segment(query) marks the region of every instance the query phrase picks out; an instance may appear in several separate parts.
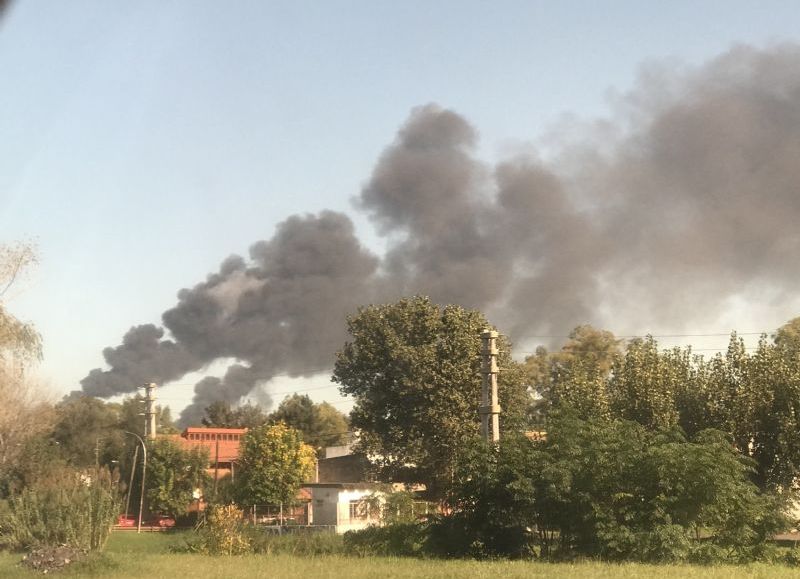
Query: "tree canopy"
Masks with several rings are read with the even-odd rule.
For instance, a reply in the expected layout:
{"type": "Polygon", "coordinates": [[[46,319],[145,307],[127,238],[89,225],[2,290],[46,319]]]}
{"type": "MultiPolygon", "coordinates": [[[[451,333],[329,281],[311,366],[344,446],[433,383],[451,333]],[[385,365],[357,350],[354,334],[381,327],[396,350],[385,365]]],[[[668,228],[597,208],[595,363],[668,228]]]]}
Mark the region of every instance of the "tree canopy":
{"type": "Polygon", "coordinates": [[[41,358],[41,337],[32,325],[19,320],[6,309],[3,299],[8,290],[29,266],[37,261],[37,254],[34,247],[29,244],[20,243],[15,245],[0,245],[0,360],[7,363],[11,360],[22,362],[41,358]]]}
{"type": "Polygon", "coordinates": [[[301,432],[304,441],[319,452],[328,446],[342,444],[347,440],[349,424],[346,416],[327,402],[314,403],[308,395],[294,394],[285,398],[274,412],[269,415],[269,422],[273,424],[281,422],[301,432]]]}
{"type": "Polygon", "coordinates": [[[530,381],[537,385],[548,411],[569,407],[584,419],[595,418],[632,420],[652,430],[679,427],[691,437],[708,428],[718,429],[730,435],[739,451],[755,460],[756,466],[753,478],[762,487],[789,488],[800,474],[800,439],[796,434],[800,425],[800,319],[795,318],[777,330],[771,341],[765,334],[754,348],[748,349],[740,337],[732,332],[727,350],[708,358],[695,355],[689,347],[661,349],[654,337],[635,338],[621,348],[611,334],[606,333],[602,340],[593,339],[594,346],[584,348],[574,347],[575,338],[588,335],[586,328],[578,328],[562,351],[554,354],[541,350],[525,361],[530,381]]]}
{"type": "MultiPolygon", "coordinates": [[[[480,429],[479,407],[481,400],[481,332],[491,326],[480,312],[452,305],[440,307],[425,297],[413,297],[390,304],[364,307],[348,318],[348,328],[351,338],[337,354],[333,378],[340,386],[341,394],[353,396],[355,403],[351,416],[351,426],[360,433],[358,447],[372,458],[381,479],[425,484],[430,497],[442,497],[451,480],[455,461],[468,442],[480,429]]],[[[499,343],[499,398],[502,409],[501,429],[513,430],[521,426],[529,400],[521,367],[511,359],[509,343],[501,336],[499,343]]]]}
{"type": "Polygon", "coordinates": [[[670,561],[682,560],[738,562],[756,559],[766,540],[787,526],[781,499],[761,492],[750,480],[751,463],[742,459],[723,432],[705,429],[689,441],[678,428],[654,431],[635,422],[595,418],[581,421],[573,412],[556,412],[550,419],[547,439],[535,441],[513,434],[501,440],[499,448],[476,442],[457,470],[456,485],[449,501],[453,512],[433,528],[434,539],[448,555],[532,555],[526,529],[533,529],[541,558],[589,556],[610,560],[670,561]]]}
{"type": "Polygon", "coordinates": [[[241,505],[266,504],[294,504],[300,486],[312,478],[315,462],[314,449],[303,442],[300,432],[281,423],[265,425],[249,429],[241,443],[235,487],[241,505]]]}
{"type": "Polygon", "coordinates": [[[268,422],[268,417],[259,406],[248,403],[234,408],[226,401],[217,401],[205,408],[205,415],[201,421],[203,425],[207,427],[228,428],[252,428],[264,425],[268,422]]]}
{"type": "Polygon", "coordinates": [[[146,483],[146,494],[149,510],[153,512],[175,516],[185,514],[194,500],[193,494],[196,489],[207,488],[211,479],[206,470],[209,463],[208,450],[201,447],[185,449],[177,442],[168,438],[160,437],[148,443],[148,461],[146,483]]]}

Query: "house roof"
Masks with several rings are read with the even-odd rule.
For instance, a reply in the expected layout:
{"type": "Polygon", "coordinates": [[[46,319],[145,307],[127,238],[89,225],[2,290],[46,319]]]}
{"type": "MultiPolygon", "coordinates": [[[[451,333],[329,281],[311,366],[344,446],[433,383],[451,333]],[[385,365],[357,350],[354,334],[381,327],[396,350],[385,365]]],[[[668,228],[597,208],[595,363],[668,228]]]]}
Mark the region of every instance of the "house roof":
{"type": "Polygon", "coordinates": [[[206,427],[188,427],[184,430],[183,435],[191,433],[230,434],[243,434],[247,432],[247,428],[228,428],[206,427]]]}

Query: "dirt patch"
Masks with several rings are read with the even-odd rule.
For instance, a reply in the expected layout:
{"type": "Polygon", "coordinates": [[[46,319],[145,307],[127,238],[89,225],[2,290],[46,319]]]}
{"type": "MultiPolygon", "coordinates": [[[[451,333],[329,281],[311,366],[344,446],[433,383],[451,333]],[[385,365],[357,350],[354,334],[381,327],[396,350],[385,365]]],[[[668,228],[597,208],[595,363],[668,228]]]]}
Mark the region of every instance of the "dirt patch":
{"type": "Polygon", "coordinates": [[[85,559],[87,555],[87,551],[81,549],[64,546],[57,547],[46,547],[33,550],[23,557],[21,565],[43,573],[51,573],[59,570],[74,562],[85,559]]]}

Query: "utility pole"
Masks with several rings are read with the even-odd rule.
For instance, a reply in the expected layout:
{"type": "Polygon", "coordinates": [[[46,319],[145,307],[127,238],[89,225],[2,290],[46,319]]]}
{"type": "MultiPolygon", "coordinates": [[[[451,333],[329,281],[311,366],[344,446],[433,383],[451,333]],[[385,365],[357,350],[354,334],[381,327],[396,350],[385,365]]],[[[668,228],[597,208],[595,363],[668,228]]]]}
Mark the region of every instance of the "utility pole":
{"type": "Polygon", "coordinates": [[[498,399],[498,372],[497,359],[498,351],[496,346],[497,332],[493,330],[486,330],[481,334],[482,342],[482,398],[479,412],[481,416],[482,434],[487,442],[497,443],[500,437],[499,430],[499,415],[501,411],[498,399]]]}
{"type": "Polygon", "coordinates": [[[156,399],[155,392],[157,385],[154,383],[149,383],[142,386],[145,390],[145,437],[149,440],[154,440],[156,437],[156,422],[155,401],[156,399]]]}
{"type": "MultiPolygon", "coordinates": [[[[141,445],[143,455],[141,488],[140,493],[139,508],[137,529],[137,533],[141,533],[142,519],[146,479],[147,457],[147,449],[144,440],[138,435],[132,432],[126,431],[124,432],[133,436],[138,440],[141,445]]],[[[131,480],[134,479],[132,475],[131,480]]]]}

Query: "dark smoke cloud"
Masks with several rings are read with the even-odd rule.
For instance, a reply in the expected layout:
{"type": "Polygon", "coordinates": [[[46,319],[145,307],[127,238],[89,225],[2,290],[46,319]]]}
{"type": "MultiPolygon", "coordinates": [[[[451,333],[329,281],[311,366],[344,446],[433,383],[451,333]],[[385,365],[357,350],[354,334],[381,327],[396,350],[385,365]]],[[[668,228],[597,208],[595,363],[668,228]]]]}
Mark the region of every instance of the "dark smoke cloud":
{"type": "Polygon", "coordinates": [[[358,243],[348,216],[331,212],[286,219],[271,239],[253,244],[248,260],[234,255],[203,283],[180,292],[178,304],[162,316],[171,340],[156,326],[133,327],[119,347],[104,350],[109,370],[93,370],[82,383],[86,392],[101,396],[130,391],[145,380],[166,383],[219,359],[237,359],[223,378],[207,378],[198,383],[192,405],[181,415],[184,423],[197,420],[205,406],[218,398],[236,402],[279,373],[300,376],[331,366],[333,353],[345,339],[344,316],[359,305],[414,293],[426,293],[436,300],[484,309],[519,341],[538,334],[565,333],[580,322],[606,325],[639,318],[647,325],[716,319],[729,299],[760,286],[788,299],[800,278],[800,227],[800,48],[784,46],[766,50],[738,47],[693,72],[650,71],[622,101],[615,119],[571,129],[550,162],[528,153],[491,167],[475,157],[476,131],[462,116],[434,105],[417,108],[382,155],[355,203],[390,241],[387,253],[379,259],[358,243]]]}

